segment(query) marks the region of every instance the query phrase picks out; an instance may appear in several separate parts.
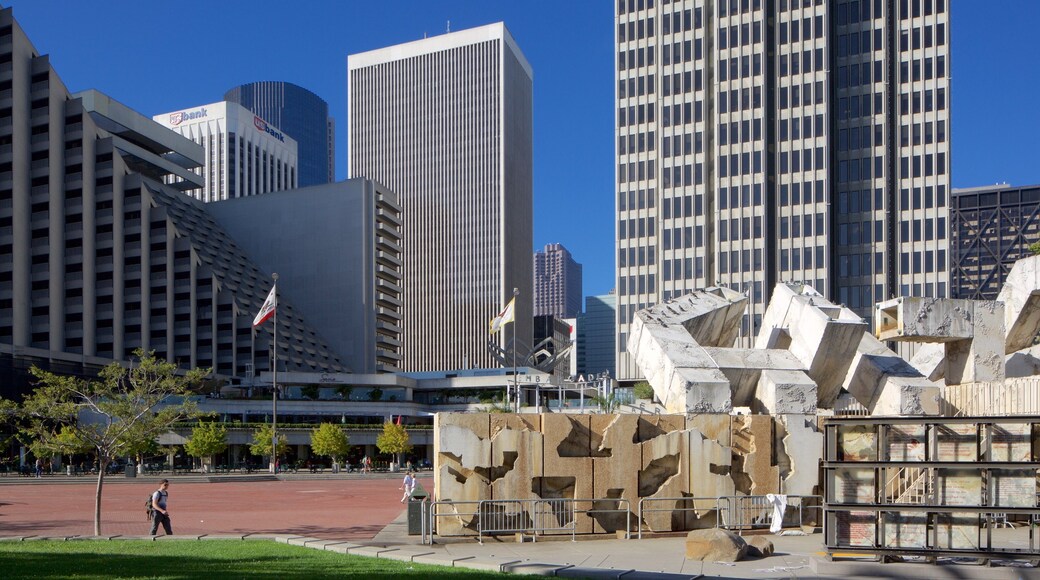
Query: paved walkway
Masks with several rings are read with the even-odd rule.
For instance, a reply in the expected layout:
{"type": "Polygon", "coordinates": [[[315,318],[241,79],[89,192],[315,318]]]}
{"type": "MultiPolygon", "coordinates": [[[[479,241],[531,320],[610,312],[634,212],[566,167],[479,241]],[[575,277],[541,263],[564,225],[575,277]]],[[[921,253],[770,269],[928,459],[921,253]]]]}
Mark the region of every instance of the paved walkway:
{"type": "MultiPolygon", "coordinates": [[[[684,537],[635,540],[604,539],[572,541],[507,542],[463,540],[429,546],[419,545],[419,537],[408,535],[397,474],[362,476],[311,476],[303,474],[273,481],[257,481],[247,476],[218,478],[171,476],[170,507],[176,537],[264,537],[317,549],[385,558],[471,568],[571,577],[598,578],[835,578],[850,580],[861,578],[976,578],[985,580],[1040,578],[1040,570],[1018,566],[990,568],[946,561],[938,566],[920,563],[881,564],[863,561],[828,562],[822,558],[822,535],[770,537],[778,552],[769,558],[733,563],[687,561],[684,557],[684,537]]],[[[0,477],[0,538],[93,536],[94,480],[55,477],[38,480],[0,477]]],[[[142,504],[157,486],[158,477],[131,479],[120,476],[106,479],[101,530],[104,536],[142,537],[149,529],[142,504]]],[[[432,488],[432,478],[423,473],[419,482],[428,489],[432,488]]]]}

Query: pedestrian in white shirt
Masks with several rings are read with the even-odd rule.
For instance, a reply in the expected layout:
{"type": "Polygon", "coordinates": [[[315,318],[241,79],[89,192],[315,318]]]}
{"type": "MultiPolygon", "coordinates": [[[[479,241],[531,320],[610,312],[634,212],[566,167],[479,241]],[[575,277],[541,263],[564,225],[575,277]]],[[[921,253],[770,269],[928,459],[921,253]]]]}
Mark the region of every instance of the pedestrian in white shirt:
{"type": "Polygon", "coordinates": [[[404,477],[401,489],[403,489],[404,493],[400,502],[405,503],[409,498],[414,490],[416,485],[416,481],[413,475],[412,471],[408,471],[404,477]]]}

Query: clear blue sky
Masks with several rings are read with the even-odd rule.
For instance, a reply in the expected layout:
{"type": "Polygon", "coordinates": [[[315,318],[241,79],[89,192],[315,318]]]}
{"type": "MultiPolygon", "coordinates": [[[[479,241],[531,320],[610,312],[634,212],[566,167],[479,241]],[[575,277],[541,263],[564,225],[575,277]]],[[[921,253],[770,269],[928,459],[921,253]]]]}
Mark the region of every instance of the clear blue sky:
{"type": "MultiPolygon", "coordinates": [[[[220,100],[227,88],[258,80],[284,80],[303,86],[326,100],[337,123],[337,176],[346,178],[346,56],[351,54],[443,33],[449,20],[452,31],[504,20],[535,72],[534,249],[559,241],[584,265],[586,295],[607,293],[613,286],[614,257],[613,0],[329,1],[197,1],[161,2],[157,0],[18,0],[7,3],[39,51],[47,55],[71,92],[95,87],[147,116],[220,100]]],[[[1032,0],[957,1],[951,2],[953,186],[964,187],[1002,182],[1020,185],[1040,183],[1040,156],[1037,145],[1040,128],[1037,32],[1040,28],[1040,3],[1032,0]]]]}

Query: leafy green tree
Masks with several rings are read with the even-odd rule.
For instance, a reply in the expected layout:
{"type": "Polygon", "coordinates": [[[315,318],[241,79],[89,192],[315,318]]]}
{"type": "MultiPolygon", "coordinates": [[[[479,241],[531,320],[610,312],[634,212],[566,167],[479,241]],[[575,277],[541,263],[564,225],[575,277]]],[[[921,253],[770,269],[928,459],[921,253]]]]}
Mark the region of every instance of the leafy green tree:
{"type": "Polygon", "coordinates": [[[1040,242],[1033,242],[1035,243],[1029,245],[1028,248],[1031,253],[1035,255],[1040,255],[1040,242]]]}
{"type": "Polygon", "coordinates": [[[592,401],[598,405],[604,413],[616,413],[621,406],[622,401],[619,395],[616,391],[613,391],[606,396],[598,395],[592,397],[592,401]]]}
{"type": "Polygon", "coordinates": [[[633,393],[636,398],[643,399],[652,400],[654,396],[654,392],[652,386],[646,381],[638,381],[633,388],[633,393]]]}
{"type": "Polygon", "coordinates": [[[320,395],[320,388],[316,385],[307,385],[302,387],[301,388],[301,396],[307,399],[312,400],[317,400],[320,395]]]}
{"type": "Polygon", "coordinates": [[[375,387],[370,390],[369,395],[369,401],[376,402],[381,400],[383,395],[383,390],[379,387],[375,387]]]}
{"type": "Polygon", "coordinates": [[[329,423],[323,423],[312,431],[311,438],[311,444],[313,452],[319,456],[332,457],[333,461],[338,462],[346,455],[349,450],[349,439],[344,430],[336,425],[329,423]]]}
{"type": "Polygon", "coordinates": [[[391,421],[386,421],[383,425],[383,432],[377,436],[376,444],[381,453],[392,453],[395,457],[395,463],[400,464],[400,454],[411,451],[412,445],[410,442],[410,437],[404,426],[395,424],[391,421]]]}
{"type": "Polygon", "coordinates": [[[253,441],[250,445],[250,452],[255,455],[271,458],[271,464],[273,468],[276,456],[280,456],[286,452],[288,447],[284,433],[279,433],[277,441],[277,448],[276,453],[272,456],[272,449],[273,429],[270,424],[265,424],[257,429],[254,433],[253,441]]]}
{"type": "Polygon", "coordinates": [[[227,428],[222,424],[214,421],[198,422],[192,429],[192,434],[184,446],[185,450],[190,456],[204,459],[209,458],[212,462],[212,457],[224,452],[228,448],[227,437],[227,428]]]}
{"type": "Polygon", "coordinates": [[[102,369],[97,379],[89,380],[55,374],[35,367],[30,371],[37,381],[35,391],[22,402],[20,413],[23,420],[22,435],[42,445],[60,448],[66,437],[90,447],[98,462],[99,468],[95,495],[94,534],[101,535],[101,510],[104,479],[108,466],[115,458],[128,455],[145,439],[153,440],[170,429],[173,423],[193,417],[198,413],[190,397],[192,387],[200,383],[210,369],[194,369],[178,377],[176,365],[138,349],[128,368],[114,362],[102,369]]]}
{"type": "Polygon", "coordinates": [[[350,400],[351,395],[354,387],[347,385],[341,385],[336,387],[336,392],[345,400],[350,400]]]}

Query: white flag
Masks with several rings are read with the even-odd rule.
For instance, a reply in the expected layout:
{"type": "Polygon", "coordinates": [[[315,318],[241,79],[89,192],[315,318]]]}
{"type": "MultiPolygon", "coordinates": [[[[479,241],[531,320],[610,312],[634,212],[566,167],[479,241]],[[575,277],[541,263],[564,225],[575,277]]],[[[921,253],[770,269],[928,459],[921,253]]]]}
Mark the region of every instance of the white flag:
{"type": "Polygon", "coordinates": [[[490,333],[493,334],[497,333],[506,323],[515,321],[515,296],[490,323],[490,333]]]}
{"type": "Polygon", "coordinates": [[[276,286],[273,286],[260,310],[253,320],[253,326],[254,328],[261,325],[274,315],[277,307],[277,301],[276,286]]]}

